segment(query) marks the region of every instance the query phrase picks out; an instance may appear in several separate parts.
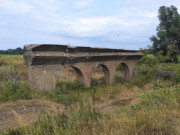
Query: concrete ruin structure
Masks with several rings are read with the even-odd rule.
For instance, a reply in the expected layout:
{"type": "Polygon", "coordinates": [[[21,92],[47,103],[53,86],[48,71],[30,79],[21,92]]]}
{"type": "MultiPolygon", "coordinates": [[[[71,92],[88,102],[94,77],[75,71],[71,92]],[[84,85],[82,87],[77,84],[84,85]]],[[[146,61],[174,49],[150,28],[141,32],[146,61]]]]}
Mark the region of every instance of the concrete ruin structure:
{"type": "Polygon", "coordinates": [[[105,76],[105,84],[109,84],[113,83],[116,69],[119,64],[122,64],[124,69],[124,76],[127,80],[131,79],[133,75],[133,71],[135,64],[139,61],[142,56],[141,52],[132,50],[114,49],[101,48],[79,47],[72,47],[65,45],[63,45],[37,44],[39,45],[25,45],[24,47],[25,51],[24,58],[28,68],[28,75],[29,85],[33,88],[40,90],[45,90],[49,91],[55,88],[59,74],[64,68],[71,67],[75,70],[78,76],[78,80],[86,86],[89,87],[91,78],[92,72],[94,68],[100,65],[103,69],[105,76]]]}

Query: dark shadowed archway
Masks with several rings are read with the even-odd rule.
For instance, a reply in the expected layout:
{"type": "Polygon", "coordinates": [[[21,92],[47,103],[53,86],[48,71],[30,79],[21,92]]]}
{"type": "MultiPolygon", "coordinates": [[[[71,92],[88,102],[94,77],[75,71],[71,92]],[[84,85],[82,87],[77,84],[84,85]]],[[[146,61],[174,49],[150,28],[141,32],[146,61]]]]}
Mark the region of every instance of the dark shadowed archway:
{"type": "Polygon", "coordinates": [[[115,81],[118,82],[124,82],[125,80],[129,80],[129,69],[127,64],[125,63],[121,63],[117,66],[116,70],[115,81]]]}

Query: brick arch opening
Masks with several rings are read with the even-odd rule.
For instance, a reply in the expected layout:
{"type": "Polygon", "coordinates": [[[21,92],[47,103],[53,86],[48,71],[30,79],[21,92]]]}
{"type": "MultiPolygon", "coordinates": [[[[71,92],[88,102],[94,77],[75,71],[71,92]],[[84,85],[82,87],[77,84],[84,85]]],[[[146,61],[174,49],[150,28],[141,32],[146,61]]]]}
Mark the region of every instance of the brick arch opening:
{"type": "Polygon", "coordinates": [[[127,64],[122,62],[122,63],[119,64],[116,68],[115,80],[116,82],[128,80],[129,78],[129,68],[127,64]]]}

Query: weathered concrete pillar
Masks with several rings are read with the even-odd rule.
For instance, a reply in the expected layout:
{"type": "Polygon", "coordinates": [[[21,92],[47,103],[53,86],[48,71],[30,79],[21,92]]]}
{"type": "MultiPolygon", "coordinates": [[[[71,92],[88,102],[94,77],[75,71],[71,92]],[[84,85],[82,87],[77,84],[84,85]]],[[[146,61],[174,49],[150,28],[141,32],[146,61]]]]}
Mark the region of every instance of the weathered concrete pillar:
{"type": "Polygon", "coordinates": [[[100,65],[103,65],[103,70],[105,74],[105,84],[109,85],[110,84],[114,83],[116,70],[116,66],[115,62],[109,61],[111,62],[105,62],[102,64],[100,65]]]}
{"type": "Polygon", "coordinates": [[[133,77],[134,68],[136,64],[138,61],[136,60],[129,60],[127,63],[129,71],[128,81],[129,80],[133,77]]]}
{"type": "Polygon", "coordinates": [[[78,77],[78,81],[83,84],[85,84],[85,81],[84,72],[82,72],[82,70],[78,68],[73,66],[72,68],[76,71],[78,77]]]}
{"type": "Polygon", "coordinates": [[[123,65],[124,73],[124,77],[126,80],[130,80],[133,76],[133,73],[135,65],[138,61],[134,60],[125,60],[127,61],[123,61],[119,62],[123,65]]]}
{"type": "Polygon", "coordinates": [[[78,75],[78,80],[81,84],[82,83],[87,87],[91,86],[90,85],[91,79],[92,63],[87,63],[89,62],[85,63],[82,63],[74,64],[73,67],[76,71],[76,72],[78,75]]]}
{"type": "Polygon", "coordinates": [[[106,65],[102,65],[101,63],[101,65],[103,69],[104,74],[105,84],[110,84],[110,80],[111,80],[110,76],[110,72],[107,66],[106,65]]]}
{"type": "Polygon", "coordinates": [[[113,73],[115,77],[116,70],[120,63],[121,65],[122,63],[124,74],[124,79],[126,80],[130,80],[132,78],[133,74],[133,70],[136,63],[133,61],[125,60],[121,60],[119,61],[115,61],[110,64],[111,70],[113,73]]]}
{"type": "Polygon", "coordinates": [[[51,89],[55,88],[57,79],[56,80],[55,71],[51,70],[52,69],[48,66],[30,66],[28,69],[28,74],[29,84],[31,88],[33,88],[41,90],[53,90],[51,89]]]}
{"type": "Polygon", "coordinates": [[[127,63],[122,63],[124,72],[124,78],[125,80],[129,80],[130,78],[130,74],[129,65],[128,67],[127,63]]]}

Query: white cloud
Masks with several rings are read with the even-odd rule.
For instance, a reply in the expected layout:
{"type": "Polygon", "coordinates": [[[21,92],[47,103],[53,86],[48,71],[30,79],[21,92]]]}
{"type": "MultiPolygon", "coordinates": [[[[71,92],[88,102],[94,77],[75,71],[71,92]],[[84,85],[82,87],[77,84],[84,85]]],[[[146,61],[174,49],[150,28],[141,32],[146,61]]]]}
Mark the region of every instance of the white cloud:
{"type": "Polygon", "coordinates": [[[29,4],[25,1],[20,0],[20,1],[17,2],[12,0],[0,0],[0,6],[1,8],[5,8],[12,12],[13,14],[14,11],[17,12],[24,14],[28,13],[33,8],[32,5],[29,4]]]}
{"type": "Polygon", "coordinates": [[[123,18],[115,16],[102,17],[102,16],[96,17],[98,16],[94,16],[94,17],[85,18],[69,19],[62,19],[60,16],[58,19],[57,17],[55,22],[49,22],[47,23],[52,24],[46,27],[47,30],[52,32],[55,31],[55,32],[62,31],[66,33],[67,34],[86,37],[91,36],[89,37],[96,36],[104,36],[107,34],[115,32],[127,31],[128,32],[132,31],[132,29],[135,31],[140,31],[146,26],[152,23],[149,21],[151,18],[148,20],[146,17],[145,19],[138,16],[137,18],[130,18],[132,19],[127,18],[123,18]]]}
{"type": "Polygon", "coordinates": [[[7,10],[12,14],[24,14],[31,13],[32,15],[41,13],[42,14],[49,12],[50,13],[54,12],[58,9],[60,9],[63,5],[64,7],[64,3],[57,0],[45,0],[47,1],[41,0],[0,0],[0,6],[1,8],[5,8],[7,10]]]}
{"type": "MultiPolygon", "coordinates": [[[[119,1],[119,7],[117,1],[109,1],[110,7],[107,2],[103,2],[102,0],[94,1],[96,0],[69,0],[65,1],[61,0],[0,0],[0,12],[1,10],[5,13],[4,18],[0,16],[1,21],[0,26],[4,24],[3,22],[18,29],[18,31],[22,30],[22,33],[28,30],[34,32],[39,32],[41,38],[43,34],[45,38],[52,42],[68,41],[72,43],[70,44],[76,43],[81,44],[88,43],[88,38],[97,37],[101,37],[107,40],[119,42],[123,41],[124,42],[134,38],[139,41],[148,40],[155,30],[158,23],[157,14],[158,16],[158,7],[164,5],[168,6],[173,5],[177,6],[180,5],[180,0],[165,0],[167,1],[159,0],[160,1],[154,0],[150,1],[138,0],[133,1],[131,0],[123,1],[119,1]],[[85,39],[83,41],[76,39],[70,37],[76,37],[85,39]],[[49,38],[44,34],[49,33],[49,38]],[[59,33],[62,37],[57,38],[59,33]],[[13,18],[8,17],[8,15],[13,16],[13,18]],[[14,18],[19,18],[15,21],[14,18]],[[90,7],[92,8],[85,8],[90,7]]],[[[13,36],[11,29],[8,33],[13,36]]],[[[1,12],[0,15],[4,13],[1,12]]],[[[2,37],[1,33],[0,37],[2,37]]]]}

